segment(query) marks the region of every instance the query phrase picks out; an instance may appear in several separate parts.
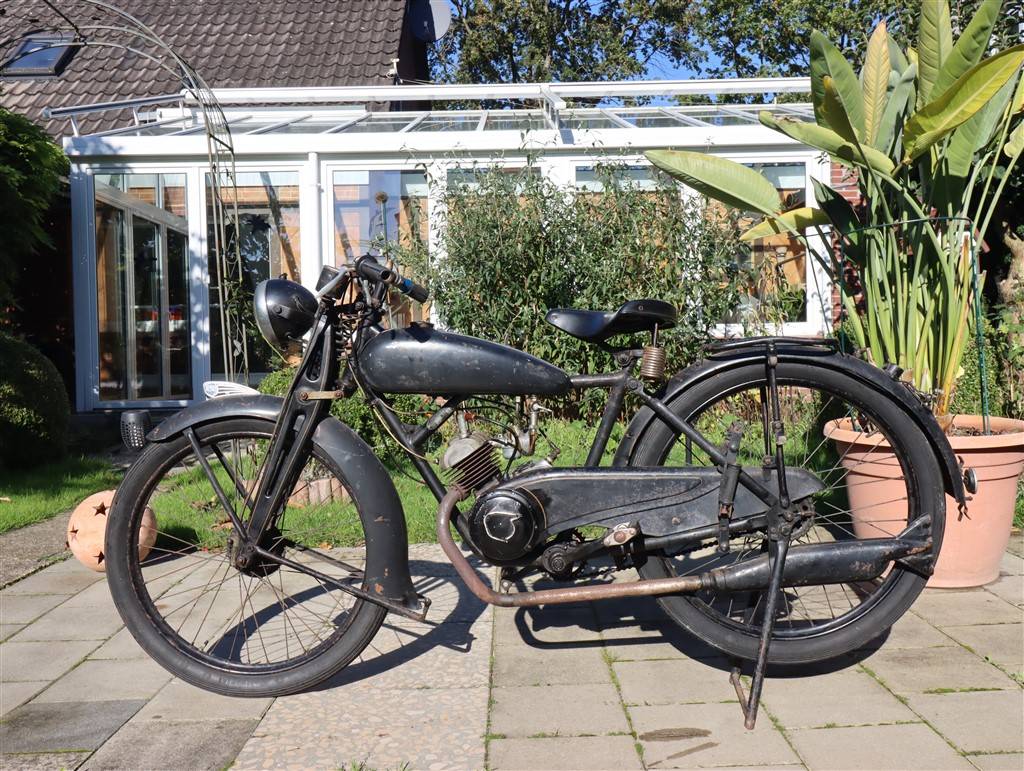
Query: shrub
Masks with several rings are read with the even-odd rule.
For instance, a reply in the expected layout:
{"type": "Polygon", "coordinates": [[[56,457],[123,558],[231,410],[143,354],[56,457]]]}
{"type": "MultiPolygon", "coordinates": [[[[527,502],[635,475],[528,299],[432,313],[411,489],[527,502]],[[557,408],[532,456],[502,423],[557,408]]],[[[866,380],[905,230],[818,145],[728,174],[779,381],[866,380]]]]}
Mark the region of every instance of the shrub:
{"type": "MultiPolygon", "coordinates": [[[[679,325],[661,336],[672,368],[680,368],[699,355],[714,325],[734,307],[738,298],[737,259],[743,252],[733,223],[699,199],[681,196],[679,187],[663,176],[653,190],[622,183],[622,175],[616,167],[598,167],[605,191],[568,193],[529,168],[517,174],[486,170],[475,175],[473,185],[451,185],[441,201],[446,213],[443,259],[416,267],[434,295],[441,323],[458,331],[515,346],[576,373],[609,370],[611,363],[608,353],[556,330],[543,320],[547,310],[557,307],[613,309],[627,300],[649,297],[672,301],[680,310],[679,325]]],[[[599,407],[603,394],[588,392],[575,409],[590,415],[599,407]]],[[[403,254],[406,265],[414,261],[415,255],[403,254]]]]}
{"type": "MultiPolygon", "coordinates": [[[[975,335],[971,332],[966,340],[960,374],[955,384],[955,392],[950,404],[950,413],[982,415],[982,391],[980,373],[980,357],[975,335]]],[[[988,393],[988,407],[990,415],[1004,415],[1006,401],[1000,372],[999,353],[995,331],[986,320],[983,329],[983,335],[986,365],[988,393]]]]}
{"type": "Polygon", "coordinates": [[[70,408],[62,380],[54,365],[36,349],[24,342],[4,333],[0,333],[0,464],[12,467],[27,467],[62,457],[66,451],[70,408]]]}

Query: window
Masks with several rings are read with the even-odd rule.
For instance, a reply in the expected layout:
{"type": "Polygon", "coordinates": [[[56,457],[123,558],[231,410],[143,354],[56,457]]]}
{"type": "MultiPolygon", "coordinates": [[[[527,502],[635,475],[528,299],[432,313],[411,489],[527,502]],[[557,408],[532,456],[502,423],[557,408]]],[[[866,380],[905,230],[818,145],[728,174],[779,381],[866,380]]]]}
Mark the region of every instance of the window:
{"type": "Polygon", "coordinates": [[[629,188],[644,190],[657,190],[660,186],[653,167],[647,165],[625,166],[613,164],[603,168],[593,166],[577,167],[575,177],[577,190],[589,192],[603,192],[607,182],[611,181],[616,189],[629,188]]]}
{"type": "Polygon", "coordinates": [[[99,174],[94,177],[97,250],[97,276],[99,400],[114,401],[186,399],[192,396],[190,311],[188,273],[189,256],[184,174],[99,174]]]}
{"type": "MultiPolygon", "coordinates": [[[[251,316],[252,308],[251,298],[257,284],[270,277],[281,277],[300,282],[301,246],[299,208],[299,174],[291,171],[237,172],[235,190],[223,185],[221,192],[226,220],[224,258],[229,261],[239,257],[243,301],[238,307],[246,330],[245,351],[251,384],[257,383],[264,374],[276,369],[279,359],[262,338],[251,316]],[[238,219],[234,219],[236,201],[238,219]]],[[[220,273],[216,250],[212,186],[208,175],[207,184],[208,258],[210,315],[211,371],[215,379],[225,377],[224,319],[220,312],[220,273]]],[[[241,367],[236,357],[236,369],[241,367]]]]}
{"type": "MultiPolygon", "coordinates": [[[[783,312],[785,322],[807,321],[806,293],[807,283],[807,269],[806,248],[801,240],[790,234],[785,233],[756,240],[751,245],[752,284],[750,288],[749,311],[754,311],[768,293],[772,295],[773,305],[783,312]]],[[[779,193],[784,210],[805,205],[806,193],[806,166],[802,163],[769,163],[747,164],[771,181],[779,193]]],[[[758,220],[753,215],[740,222],[744,230],[758,220]]]]}
{"type": "Polygon", "coordinates": [[[60,75],[79,47],[68,36],[56,35],[33,35],[27,37],[18,44],[13,53],[0,67],[0,74],[7,77],[43,77],[60,75]]]}
{"type": "Polygon", "coordinates": [[[417,171],[338,170],[333,173],[333,191],[335,234],[335,266],[344,265],[373,248],[382,250],[385,245],[391,243],[408,246],[411,240],[418,239],[426,243],[428,226],[427,215],[428,187],[425,173],[417,171]]]}

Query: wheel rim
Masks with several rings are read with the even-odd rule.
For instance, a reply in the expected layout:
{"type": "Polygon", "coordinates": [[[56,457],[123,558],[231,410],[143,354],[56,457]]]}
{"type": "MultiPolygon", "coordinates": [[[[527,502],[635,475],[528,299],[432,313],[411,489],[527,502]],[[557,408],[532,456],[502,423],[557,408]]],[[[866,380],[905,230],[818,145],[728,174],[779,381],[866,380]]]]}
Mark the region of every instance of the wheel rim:
{"type": "MultiPolygon", "coordinates": [[[[853,415],[870,432],[879,432],[892,447],[902,475],[902,493],[884,501],[890,508],[906,507],[898,521],[885,521],[887,517],[877,517],[870,527],[887,529],[878,538],[898,532],[920,514],[920,499],[910,474],[905,449],[891,436],[873,411],[850,394],[801,379],[780,377],[779,386],[787,437],[786,464],[813,470],[826,485],[822,491],[814,495],[815,516],[793,545],[856,539],[851,508],[845,488],[847,479],[862,465],[851,458],[852,445],[841,456],[821,430],[828,419],[853,415]],[[802,438],[791,428],[796,425],[807,428],[802,438]],[[816,400],[807,400],[811,391],[817,392],[816,400]]],[[[780,610],[773,635],[777,639],[806,639],[830,633],[855,622],[893,591],[904,572],[899,566],[890,565],[880,578],[868,582],[785,588],[779,599],[780,610]]],[[[685,417],[718,445],[725,429],[736,417],[749,418],[740,453],[740,464],[758,466],[764,450],[761,398],[762,381],[753,379],[710,397],[685,417]]],[[[714,622],[751,637],[759,636],[766,593],[731,594],[703,592],[682,599],[714,622]]],[[[731,538],[729,555],[715,557],[712,544],[679,558],[660,558],[671,575],[690,575],[757,556],[764,550],[765,538],[761,533],[731,538]]],[[[673,440],[659,452],[645,456],[643,465],[685,464],[712,465],[699,449],[673,440]]]]}
{"type": "MultiPolygon", "coordinates": [[[[180,652],[208,666],[249,674],[277,672],[307,664],[334,646],[352,624],[362,601],[294,568],[265,561],[242,573],[228,558],[234,529],[190,446],[183,446],[162,464],[137,501],[129,521],[128,568],[133,587],[154,627],[180,652]],[[144,557],[138,543],[154,537],[143,516],[148,506],[156,514],[155,543],[144,557]]],[[[357,510],[348,488],[326,460],[315,454],[305,463],[266,548],[336,579],[360,577],[359,567],[323,538],[362,531],[357,510]]],[[[235,512],[244,521],[251,507],[242,493],[254,488],[270,434],[248,431],[201,438],[201,446],[235,512]]]]}

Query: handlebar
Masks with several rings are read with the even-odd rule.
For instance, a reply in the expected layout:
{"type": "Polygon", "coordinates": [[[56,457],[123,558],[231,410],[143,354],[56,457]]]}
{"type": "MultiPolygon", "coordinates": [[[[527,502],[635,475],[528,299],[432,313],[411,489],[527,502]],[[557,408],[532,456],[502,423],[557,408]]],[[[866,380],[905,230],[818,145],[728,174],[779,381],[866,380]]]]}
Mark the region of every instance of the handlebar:
{"type": "Polygon", "coordinates": [[[398,272],[381,265],[372,255],[365,255],[357,259],[355,266],[356,273],[364,279],[389,285],[394,287],[414,300],[421,303],[425,302],[429,297],[429,291],[424,287],[407,278],[403,277],[398,272]]]}

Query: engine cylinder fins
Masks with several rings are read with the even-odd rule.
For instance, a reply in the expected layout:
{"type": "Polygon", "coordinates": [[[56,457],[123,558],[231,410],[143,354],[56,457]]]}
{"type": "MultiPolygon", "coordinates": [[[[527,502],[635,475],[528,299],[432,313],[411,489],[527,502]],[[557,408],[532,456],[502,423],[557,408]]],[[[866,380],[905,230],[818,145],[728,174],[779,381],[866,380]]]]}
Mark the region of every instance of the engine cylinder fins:
{"type": "Polygon", "coordinates": [[[449,486],[456,484],[468,491],[474,492],[499,476],[501,472],[498,449],[488,443],[481,445],[450,465],[447,474],[449,486]]]}

